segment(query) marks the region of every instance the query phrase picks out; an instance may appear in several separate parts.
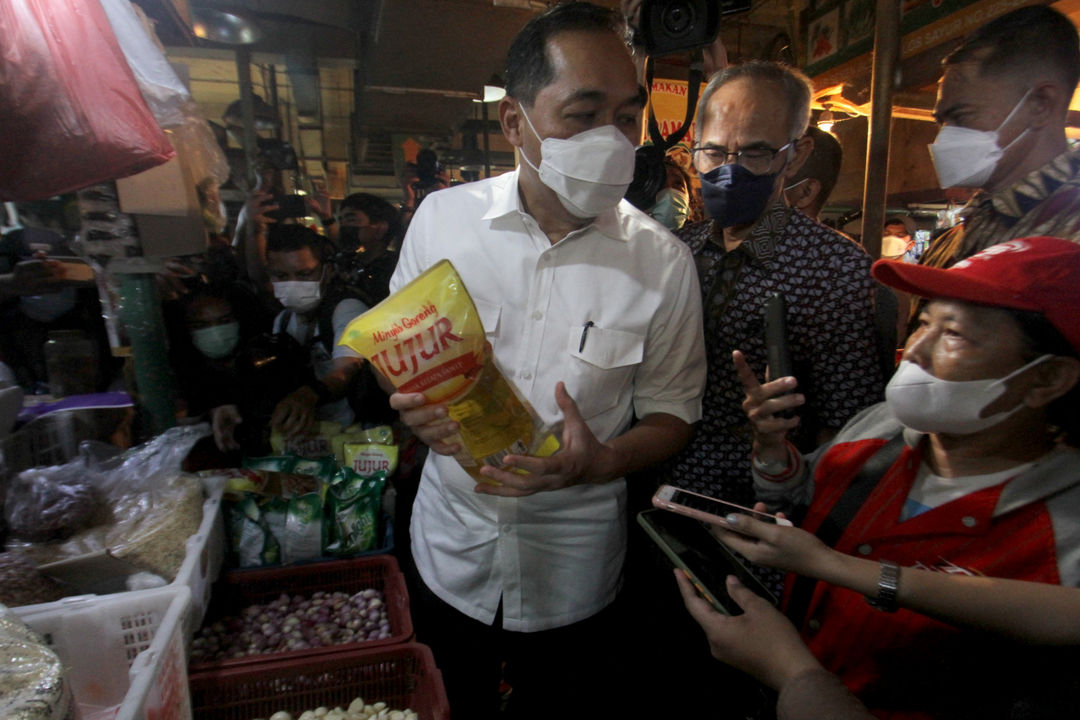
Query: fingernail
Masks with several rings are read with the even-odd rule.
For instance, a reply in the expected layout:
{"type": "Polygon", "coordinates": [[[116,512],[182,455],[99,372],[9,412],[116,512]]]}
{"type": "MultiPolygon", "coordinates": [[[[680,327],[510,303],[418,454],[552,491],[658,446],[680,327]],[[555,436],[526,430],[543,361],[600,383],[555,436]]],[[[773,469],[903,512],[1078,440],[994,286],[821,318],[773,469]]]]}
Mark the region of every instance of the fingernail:
{"type": "Polygon", "coordinates": [[[732,513],[725,516],[726,522],[731,525],[738,525],[738,514],[732,513]]]}

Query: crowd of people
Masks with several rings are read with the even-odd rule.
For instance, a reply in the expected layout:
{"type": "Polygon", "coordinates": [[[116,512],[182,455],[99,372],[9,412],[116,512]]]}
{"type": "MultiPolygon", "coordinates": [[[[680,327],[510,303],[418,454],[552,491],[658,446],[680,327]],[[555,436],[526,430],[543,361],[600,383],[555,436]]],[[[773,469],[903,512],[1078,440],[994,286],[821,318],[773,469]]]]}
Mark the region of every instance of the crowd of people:
{"type": "MultiPolygon", "coordinates": [[[[822,718],[1045,718],[1070,715],[1080,635],[1080,340],[1080,159],[1064,133],[1069,103],[1080,76],[1080,41],[1069,19],[1043,4],[1015,10],[979,28],[945,59],[935,114],[941,129],[930,150],[942,186],[976,189],[958,225],[935,238],[920,258],[909,216],[887,217],[880,261],[819,218],[840,173],[842,150],[834,137],[810,126],[812,85],[803,72],[777,62],[754,61],[717,69],[700,96],[693,147],[674,149],[665,163],[667,181],[646,213],[622,200],[632,180],[645,100],[621,15],[587,2],[559,3],[528,22],[509,47],[498,122],[521,162],[512,173],[450,187],[427,152],[407,179],[402,208],[367,193],[308,199],[321,230],[277,215],[281,170],[266,160],[237,222],[234,238],[200,259],[164,306],[181,415],[213,423],[212,453],[223,463],[266,452],[271,431],[302,438],[321,420],[398,424],[430,449],[416,476],[402,479],[409,539],[402,552],[418,639],[432,646],[456,717],[651,716],[822,718]],[[545,423],[561,428],[559,453],[544,458],[510,454],[478,483],[454,461],[456,426],[444,405],[392,389],[353,349],[337,343],[350,322],[443,258],[452,260],[478,309],[497,364],[545,423]],[[790,527],[731,514],[710,528],[777,595],[774,604],[731,577],[726,589],[743,614],[718,613],[679,570],[674,578],[632,519],[661,483],[788,517],[790,527]],[[761,311],[776,293],[784,295],[792,373],[775,378],[769,368],[761,311]]],[[[24,226],[0,244],[3,356],[25,388],[46,380],[39,349],[49,329],[95,327],[96,291],[65,280],[47,255],[63,254],[63,226],[20,204],[24,226]]]]}

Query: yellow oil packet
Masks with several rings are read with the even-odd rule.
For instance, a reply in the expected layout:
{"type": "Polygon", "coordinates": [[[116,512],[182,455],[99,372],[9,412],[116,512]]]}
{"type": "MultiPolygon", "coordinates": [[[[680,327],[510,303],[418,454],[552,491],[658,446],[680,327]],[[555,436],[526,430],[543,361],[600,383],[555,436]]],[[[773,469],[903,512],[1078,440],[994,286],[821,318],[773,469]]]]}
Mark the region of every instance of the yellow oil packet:
{"type": "Polygon", "coordinates": [[[341,434],[341,425],[336,422],[323,420],[318,422],[314,434],[290,438],[286,438],[277,428],[271,431],[270,441],[271,449],[274,455],[283,455],[287,453],[292,453],[302,457],[313,458],[323,457],[334,453],[333,442],[334,438],[341,434]]]}
{"type": "Polygon", "coordinates": [[[450,417],[459,423],[459,441],[463,450],[454,457],[475,480],[489,482],[478,473],[483,464],[499,467],[508,454],[547,456],[560,449],[557,439],[498,369],[474,304],[456,270],[448,260],[441,260],[369,311],[353,320],[347,327],[340,342],[364,356],[402,393],[423,393],[430,403],[445,403],[450,417]]]}
{"type": "Polygon", "coordinates": [[[344,444],[345,465],[360,475],[369,476],[381,471],[388,477],[392,476],[398,466],[398,445],[358,442],[348,442],[344,444]]]}

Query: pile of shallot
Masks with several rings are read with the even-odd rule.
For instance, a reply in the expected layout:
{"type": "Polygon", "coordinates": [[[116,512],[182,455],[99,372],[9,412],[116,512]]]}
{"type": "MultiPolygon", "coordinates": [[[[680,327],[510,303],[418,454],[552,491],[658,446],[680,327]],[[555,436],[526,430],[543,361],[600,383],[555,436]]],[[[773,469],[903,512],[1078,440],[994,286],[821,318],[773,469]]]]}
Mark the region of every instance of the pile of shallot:
{"type": "Polygon", "coordinates": [[[352,595],[342,592],[316,592],[309,598],[284,594],[268,603],[246,607],[239,616],[226,617],[203,627],[192,642],[191,661],[210,661],[384,639],[392,635],[382,592],[368,588],[352,595]]]}

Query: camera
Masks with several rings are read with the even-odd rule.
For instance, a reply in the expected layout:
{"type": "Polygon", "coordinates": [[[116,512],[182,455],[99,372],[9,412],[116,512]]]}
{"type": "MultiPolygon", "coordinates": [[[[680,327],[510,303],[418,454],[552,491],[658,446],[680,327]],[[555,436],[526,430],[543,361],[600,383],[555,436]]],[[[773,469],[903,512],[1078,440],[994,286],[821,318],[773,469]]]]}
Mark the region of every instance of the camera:
{"type": "Polygon", "coordinates": [[[289,218],[302,218],[311,214],[307,207],[306,201],[304,196],[296,194],[280,195],[275,194],[273,200],[278,207],[278,209],[266,213],[267,216],[278,220],[283,220],[289,218]]]}
{"type": "Polygon", "coordinates": [[[641,10],[639,34],[646,51],[651,56],[659,56],[706,47],[714,41],[719,30],[721,16],[750,9],[751,0],[644,0],[641,10]]]}

